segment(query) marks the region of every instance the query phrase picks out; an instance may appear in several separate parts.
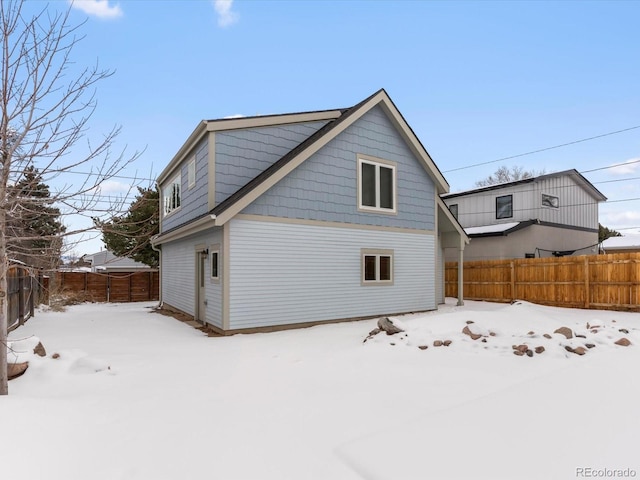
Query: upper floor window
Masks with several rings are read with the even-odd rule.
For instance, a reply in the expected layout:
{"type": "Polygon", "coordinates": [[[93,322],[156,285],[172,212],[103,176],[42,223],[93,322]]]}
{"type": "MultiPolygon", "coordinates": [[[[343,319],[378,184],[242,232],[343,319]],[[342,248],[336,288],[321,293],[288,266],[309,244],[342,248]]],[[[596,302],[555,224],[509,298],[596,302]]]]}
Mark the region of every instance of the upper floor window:
{"type": "Polygon", "coordinates": [[[502,196],[496,197],[496,219],[510,218],[513,217],[513,196],[511,195],[502,196]]]}
{"type": "Polygon", "coordinates": [[[374,160],[362,158],[358,158],[358,208],[362,210],[386,213],[396,213],[396,164],[380,160],[374,160]]]}
{"type": "Polygon", "coordinates": [[[545,194],[542,194],[542,206],[550,207],[555,208],[559,208],[559,199],[558,197],[545,194]]]}
{"type": "Polygon", "coordinates": [[[458,219],[458,204],[453,204],[449,206],[449,209],[452,215],[457,219],[458,219]]]}
{"type": "Polygon", "coordinates": [[[188,188],[193,188],[191,187],[195,186],[196,180],[196,163],[195,158],[193,158],[189,161],[187,171],[188,169],[188,188]]]}
{"type": "Polygon", "coordinates": [[[163,200],[164,215],[166,215],[180,207],[181,203],[181,175],[179,174],[171,180],[162,190],[163,200]]]}

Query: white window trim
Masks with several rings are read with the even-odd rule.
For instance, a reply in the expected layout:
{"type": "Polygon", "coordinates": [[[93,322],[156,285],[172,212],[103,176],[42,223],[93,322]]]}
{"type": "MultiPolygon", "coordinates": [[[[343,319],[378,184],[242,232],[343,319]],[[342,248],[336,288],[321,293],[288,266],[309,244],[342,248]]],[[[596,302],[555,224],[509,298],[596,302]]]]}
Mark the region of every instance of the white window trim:
{"type": "Polygon", "coordinates": [[[188,179],[188,189],[190,189],[195,186],[196,182],[196,161],[194,156],[188,163],[187,165],[188,179]]]}
{"type": "Polygon", "coordinates": [[[365,212],[388,214],[394,215],[397,214],[397,163],[365,155],[358,155],[357,160],[357,183],[358,205],[358,211],[365,212]],[[374,165],[376,168],[376,207],[363,205],[362,198],[363,189],[362,188],[362,163],[374,165]],[[380,190],[379,171],[380,167],[389,168],[392,172],[392,192],[393,208],[391,209],[380,207],[380,190]]]}
{"type": "MultiPolygon", "coordinates": [[[[179,173],[170,179],[172,180],[167,182],[163,188],[162,187],[163,216],[166,217],[172,214],[180,209],[182,204],[182,195],[181,174],[179,173]],[[165,194],[165,189],[169,188],[173,183],[179,185],[180,191],[179,193],[180,197],[180,205],[169,210],[168,209],[167,202],[168,198],[165,194]]],[[[170,193],[173,195],[173,192],[170,193]]]]}
{"type": "Polygon", "coordinates": [[[367,249],[363,248],[361,251],[361,286],[390,286],[394,284],[395,273],[394,258],[394,250],[390,249],[367,249]],[[376,257],[376,280],[365,280],[365,257],[372,256],[376,257]],[[390,280],[380,280],[380,257],[390,257],[390,280]]]}
{"type": "Polygon", "coordinates": [[[209,246],[209,260],[210,280],[214,283],[219,283],[221,278],[220,271],[221,264],[220,249],[220,244],[214,244],[209,246]],[[212,261],[213,263],[214,254],[218,255],[217,256],[217,276],[213,275],[214,271],[212,261]]]}

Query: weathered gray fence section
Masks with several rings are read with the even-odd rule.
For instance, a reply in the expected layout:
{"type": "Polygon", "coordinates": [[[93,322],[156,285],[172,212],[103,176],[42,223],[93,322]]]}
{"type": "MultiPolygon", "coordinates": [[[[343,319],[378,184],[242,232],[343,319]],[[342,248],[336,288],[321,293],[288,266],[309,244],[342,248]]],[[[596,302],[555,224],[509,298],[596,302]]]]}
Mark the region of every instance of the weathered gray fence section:
{"type": "Polygon", "coordinates": [[[39,305],[43,300],[45,292],[44,285],[44,281],[42,273],[26,266],[20,265],[10,265],[7,276],[8,296],[8,327],[9,331],[13,330],[23,323],[34,314],[35,307],[39,305]]]}

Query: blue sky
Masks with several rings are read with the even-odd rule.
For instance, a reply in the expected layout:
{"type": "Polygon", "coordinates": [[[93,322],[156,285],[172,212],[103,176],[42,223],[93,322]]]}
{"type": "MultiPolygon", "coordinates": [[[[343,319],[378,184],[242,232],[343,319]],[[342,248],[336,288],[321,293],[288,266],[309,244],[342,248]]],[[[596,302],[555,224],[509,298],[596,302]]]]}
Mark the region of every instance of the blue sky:
{"type": "MultiPolygon", "coordinates": [[[[115,70],[115,74],[97,86],[98,109],[93,117],[91,135],[107,131],[115,124],[123,126],[117,147],[145,151],[130,172],[149,180],[162,170],[200,120],[236,115],[251,115],[350,107],[380,88],[385,88],[447,178],[453,192],[469,188],[504,164],[549,172],[573,168],[584,171],[640,160],[640,41],[637,34],[640,2],[623,2],[357,1],[140,1],[86,0],[73,3],[71,23],[86,22],[81,30],[86,36],[77,46],[72,56],[78,67],[99,62],[102,67],[115,70]],[[627,129],[631,130],[500,162],[496,160],[627,129]]],[[[600,207],[600,223],[625,233],[640,231],[640,162],[584,173],[610,200],[600,207]]],[[[102,242],[95,240],[77,246],[78,253],[98,251],[102,242]]],[[[49,2],[49,9],[65,10],[68,2],[49,2]]],[[[113,182],[113,193],[124,186],[113,182]]]]}

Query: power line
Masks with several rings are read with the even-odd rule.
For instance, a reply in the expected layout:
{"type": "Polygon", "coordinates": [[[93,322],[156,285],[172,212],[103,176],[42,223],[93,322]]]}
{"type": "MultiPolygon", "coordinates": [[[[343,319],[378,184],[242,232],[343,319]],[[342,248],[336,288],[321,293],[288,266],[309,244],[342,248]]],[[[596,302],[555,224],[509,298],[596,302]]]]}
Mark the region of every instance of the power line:
{"type": "MultiPolygon", "coordinates": [[[[488,161],[448,170],[443,171],[443,173],[448,173],[490,164],[521,157],[543,152],[588,141],[589,141],[633,130],[640,128],[640,125],[624,129],[611,132],[578,140],[544,148],[519,154],[488,161]]],[[[613,167],[604,167],[608,169],[613,167]]],[[[595,170],[590,170],[586,172],[594,171],[595,170]]]]}
{"type": "Polygon", "coordinates": [[[588,173],[596,171],[598,171],[606,169],[615,168],[621,166],[632,165],[630,164],[640,163],[640,159],[636,159],[638,160],[634,160],[613,165],[610,166],[597,168],[580,172],[581,173],[588,173]]]}

